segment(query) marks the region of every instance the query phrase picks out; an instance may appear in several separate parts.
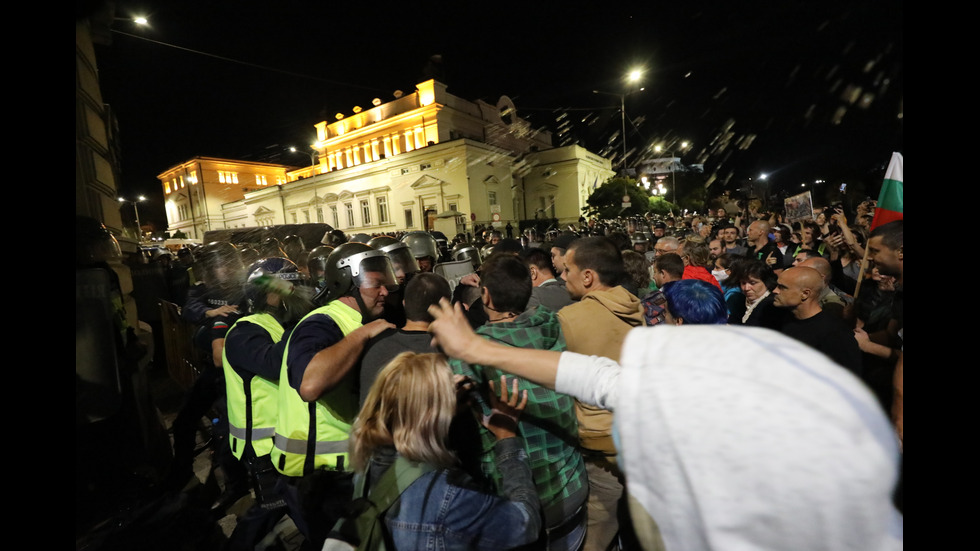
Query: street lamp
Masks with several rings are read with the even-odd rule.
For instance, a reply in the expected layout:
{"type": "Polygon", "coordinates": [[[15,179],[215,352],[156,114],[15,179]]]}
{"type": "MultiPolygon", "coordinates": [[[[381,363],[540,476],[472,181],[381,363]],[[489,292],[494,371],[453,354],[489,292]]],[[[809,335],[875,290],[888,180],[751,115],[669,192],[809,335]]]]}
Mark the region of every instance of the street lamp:
{"type": "MultiPolygon", "coordinates": [[[[666,152],[666,153],[670,158],[670,163],[671,185],[674,191],[674,201],[676,201],[676,186],[674,172],[675,172],[674,163],[674,151],[666,152]]],[[[682,141],[680,144],[680,150],[679,155],[683,155],[684,150],[690,146],[690,142],[686,141],[682,141]]],[[[654,149],[659,154],[663,153],[663,145],[656,145],[654,149]]],[[[679,156],[677,160],[681,160],[679,156]]]]}
{"type": "MultiPolygon", "coordinates": [[[[306,153],[311,157],[311,166],[316,166],[317,162],[317,151],[311,151],[306,153]]],[[[302,153],[294,146],[290,146],[288,151],[295,153],[302,153]]]]}
{"type": "Polygon", "coordinates": [[[119,196],[117,199],[120,203],[128,203],[132,204],[134,209],[136,221],[137,228],[138,242],[141,242],[142,238],[142,232],[139,214],[138,209],[138,203],[141,202],[146,201],[146,197],[141,195],[134,201],[127,200],[119,196]]]}
{"type": "MultiPolygon", "coordinates": [[[[625,116],[625,97],[645,89],[642,87],[637,90],[621,93],[614,93],[597,90],[593,90],[593,94],[601,94],[617,96],[621,99],[621,116],[623,151],[623,155],[621,163],[624,171],[626,167],[625,165],[627,152],[625,116]]],[[[628,75],[626,79],[628,83],[634,83],[639,81],[642,74],[641,70],[633,69],[628,75]]]]}

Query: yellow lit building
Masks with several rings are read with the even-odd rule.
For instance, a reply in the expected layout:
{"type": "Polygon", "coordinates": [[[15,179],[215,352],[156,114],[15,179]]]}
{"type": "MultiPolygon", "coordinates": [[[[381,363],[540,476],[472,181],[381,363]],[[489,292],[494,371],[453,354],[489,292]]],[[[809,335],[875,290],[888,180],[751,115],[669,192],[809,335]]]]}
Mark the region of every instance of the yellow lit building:
{"type": "Polygon", "coordinates": [[[317,140],[313,147],[317,161],[313,166],[292,170],[280,165],[198,157],[161,173],[170,231],[182,230],[191,237],[200,237],[207,230],[315,222],[325,223],[349,233],[381,233],[435,228],[437,222],[443,230],[448,217],[451,230],[467,231],[477,224],[502,226],[523,219],[546,218],[565,223],[577,221],[591,189],[613,174],[609,161],[576,145],[553,149],[550,131],[536,130],[518,116],[514,104],[504,95],[494,106],[481,100],[467,101],[447,93],[445,84],[432,80],[418,84],[415,91],[383,104],[376,98],[369,109],[354,108],[352,115],[337,114],[336,120],[316,123],[317,140]]]}

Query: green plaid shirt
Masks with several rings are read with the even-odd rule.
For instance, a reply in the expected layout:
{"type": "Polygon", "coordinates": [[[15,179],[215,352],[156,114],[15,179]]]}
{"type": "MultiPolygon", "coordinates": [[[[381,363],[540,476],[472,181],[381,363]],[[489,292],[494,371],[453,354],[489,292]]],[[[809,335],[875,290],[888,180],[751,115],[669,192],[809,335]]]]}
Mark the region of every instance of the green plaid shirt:
{"type": "MultiPolygon", "coordinates": [[[[533,477],[545,514],[546,525],[550,527],[558,524],[586,500],[588,489],[588,481],[583,460],[578,450],[577,422],[574,399],[518,377],[518,389],[528,391],[528,403],[519,420],[519,434],[523,439],[529,458],[533,477]]],[[[560,324],[554,311],[542,306],[522,314],[512,321],[482,325],[476,332],[490,340],[511,346],[533,349],[564,351],[566,347],[560,324]]],[[[480,405],[485,415],[490,413],[487,400],[488,380],[498,383],[503,373],[510,380],[513,376],[490,366],[472,365],[452,358],[451,363],[454,372],[468,377],[477,383],[483,400],[480,405]]],[[[494,435],[481,426],[482,452],[482,471],[496,487],[500,488],[500,476],[493,459],[494,435]]]]}

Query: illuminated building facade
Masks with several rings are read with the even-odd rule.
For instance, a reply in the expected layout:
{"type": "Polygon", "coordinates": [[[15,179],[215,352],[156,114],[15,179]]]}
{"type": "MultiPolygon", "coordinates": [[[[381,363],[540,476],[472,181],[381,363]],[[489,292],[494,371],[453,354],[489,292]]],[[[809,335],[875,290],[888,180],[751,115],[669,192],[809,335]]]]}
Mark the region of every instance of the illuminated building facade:
{"type": "Polygon", "coordinates": [[[433,229],[437,220],[451,218],[456,231],[470,230],[474,224],[503,226],[508,222],[538,218],[558,219],[561,223],[577,221],[590,190],[613,174],[609,161],[575,145],[553,149],[550,132],[532,129],[505,95],[494,106],[481,100],[467,101],[447,93],[445,84],[432,80],[418,84],[415,91],[385,103],[375,100],[371,109],[354,108],[354,114],[315,124],[317,142],[312,145],[317,163],[295,170],[281,165],[197,158],[159,174],[165,192],[170,232],[181,229],[192,238],[207,229],[225,229],[313,222],[325,223],[349,233],[378,233],[433,229]],[[234,183],[228,180],[229,172],[238,176],[234,183]]]}

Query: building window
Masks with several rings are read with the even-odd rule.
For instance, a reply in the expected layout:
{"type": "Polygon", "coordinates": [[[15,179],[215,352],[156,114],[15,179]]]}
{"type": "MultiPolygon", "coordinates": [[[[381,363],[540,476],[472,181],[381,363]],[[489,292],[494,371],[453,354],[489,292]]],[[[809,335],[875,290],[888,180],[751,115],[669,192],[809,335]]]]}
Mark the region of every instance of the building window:
{"type": "Polygon", "coordinates": [[[347,216],[347,227],[354,227],[354,212],[353,208],[352,203],[345,203],[345,207],[347,216]]]}
{"type": "Polygon", "coordinates": [[[332,224],[335,229],[339,228],[339,219],[338,210],[336,205],[331,205],[330,207],[332,220],[332,224]]]}
{"type": "Polygon", "coordinates": [[[368,200],[361,200],[360,204],[362,212],[362,225],[366,226],[371,224],[371,218],[370,205],[368,200]]]}
{"type": "Polygon", "coordinates": [[[323,211],[322,207],[318,207],[316,211],[317,215],[317,222],[320,223],[324,223],[324,218],[323,211]]]}
{"type": "Polygon", "coordinates": [[[425,162],[427,163],[422,163],[420,166],[420,170],[425,170],[430,169],[432,165],[431,162],[425,162]]]}
{"type": "Polygon", "coordinates": [[[256,184],[260,186],[266,186],[268,185],[267,178],[265,175],[257,174],[256,177],[256,184]]]}
{"type": "Polygon", "coordinates": [[[298,223],[297,213],[296,212],[292,212],[291,214],[292,222],[293,223],[295,224],[298,223]]]}
{"type": "Polygon", "coordinates": [[[239,183],[238,174],[234,172],[222,171],[218,171],[219,183],[230,184],[235,184],[239,183]]]}
{"type": "Polygon", "coordinates": [[[454,211],[458,210],[457,207],[457,203],[451,202],[448,205],[448,207],[450,211],[454,211]]]}
{"type": "Polygon", "coordinates": [[[387,197],[377,197],[377,207],[379,215],[379,224],[385,224],[389,223],[389,219],[387,201],[387,197]]]}
{"type": "Polygon", "coordinates": [[[413,210],[409,208],[404,210],[405,218],[405,224],[407,228],[414,227],[413,210]]]}
{"type": "Polygon", "coordinates": [[[306,223],[310,223],[310,213],[308,210],[304,210],[303,212],[304,216],[304,222],[306,223]]]}
{"type": "Polygon", "coordinates": [[[488,201],[490,205],[496,205],[498,204],[497,197],[497,192],[495,191],[489,191],[487,192],[488,196],[488,201]]]}
{"type": "Polygon", "coordinates": [[[410,171],[410,169],[408,168],[402,168],[401,170],[401,174],[404,175],[409,173],[410,171]]]}

